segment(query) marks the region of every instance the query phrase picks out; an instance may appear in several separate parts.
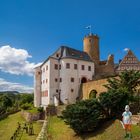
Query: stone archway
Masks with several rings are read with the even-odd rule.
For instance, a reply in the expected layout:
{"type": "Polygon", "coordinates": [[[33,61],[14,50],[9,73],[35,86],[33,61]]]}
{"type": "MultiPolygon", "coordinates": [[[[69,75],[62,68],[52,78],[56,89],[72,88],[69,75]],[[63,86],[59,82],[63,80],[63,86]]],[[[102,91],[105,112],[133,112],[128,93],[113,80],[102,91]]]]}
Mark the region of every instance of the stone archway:
{"type": "Polygon", "coordinates": [[[90,91],[89,96],[90,100],[92,98],[96,98],[97,91],[93,89],[93,90],[90,91]]]}
{"type": "Polygon", "coordinates": [[[87,78],[86,77],[82,77],[81,82],[82,83],[86,83],[87,82],[87,78]]]}

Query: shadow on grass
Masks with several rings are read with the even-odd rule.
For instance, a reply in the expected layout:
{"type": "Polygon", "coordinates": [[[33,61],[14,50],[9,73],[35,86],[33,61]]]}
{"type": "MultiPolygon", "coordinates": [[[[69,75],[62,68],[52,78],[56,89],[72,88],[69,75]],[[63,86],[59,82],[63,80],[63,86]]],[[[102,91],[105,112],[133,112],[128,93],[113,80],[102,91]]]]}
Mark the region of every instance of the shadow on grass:
{"type": "MultiPolygon", "coordinates": [[[[82,140],[88,140],[86,139],[93,137],[91,138],[95,137],[100,134],[104,133],[107,128],[113,124],[115,120],[114,119],[110,120],[109,120],[103,123],[102,121],[97,128],[92,132],[84,133],[86,134],[78,135],[80,138],[81,137],[82,140]]],[[[74,135],[76,136],[78,136],[76,135],[74,135]]]]}

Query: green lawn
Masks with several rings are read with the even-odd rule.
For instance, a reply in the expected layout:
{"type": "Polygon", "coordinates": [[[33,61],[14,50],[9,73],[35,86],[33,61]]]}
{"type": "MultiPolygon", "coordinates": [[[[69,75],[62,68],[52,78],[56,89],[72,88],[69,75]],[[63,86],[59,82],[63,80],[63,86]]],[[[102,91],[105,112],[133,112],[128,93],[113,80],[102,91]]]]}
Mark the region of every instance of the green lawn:
{"type": "MultiPolygon", "coordinates": [[[[0,140],[10,140],[10,138],[13,134],[17,127],[17,122],[19,122],[23,124],[25,123],[25,120],[21,117],[20,112],[16,113],[8,116],[9,117],[5,119],[0,121],[0,140]]],[[[37,136],[41,129],[42,125],[42,124],[38,122],[34,122],[33,125],[35,135],[29,136],[27,136],[29,135],[25,133],[25,130],[21,138],[21,140],[35,140],[37,136]]]]}
{"type": "MultiPolygon", "coordinates": [[[[120,120],[112,121],[108,122],[104,125],[97,131],[93,133],[88,134],[80,136],[76,136],[73,130],[68,127],[70,126],[67,125],[60,119],[55,116],[50,118],[49,119],[48,129],[49,137],[52,137],[53,140],[125,140],[124,137],[124,130],[123,130],[121,125],[119,121],[120,120]]],[[[140,127],[138,126],[132,126],[132,128],[133,140],[140,140],[140,127]]]]}

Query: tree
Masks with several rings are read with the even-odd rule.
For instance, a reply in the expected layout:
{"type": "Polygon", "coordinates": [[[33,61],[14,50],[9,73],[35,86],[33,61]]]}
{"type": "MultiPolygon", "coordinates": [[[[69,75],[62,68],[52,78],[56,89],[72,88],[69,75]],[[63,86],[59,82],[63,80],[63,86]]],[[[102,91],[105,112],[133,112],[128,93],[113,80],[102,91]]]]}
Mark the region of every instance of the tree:
{"type": "Polygon", "coordinates": [[[6,95],[4,95],[0,97],[1,106],[6,107],[4,108],[11,107],[13,103],[12,104],[12,100],[6,95]]]}
{"type": "Polygon", "coordinates": [[[119,116],[117,115],[121,113],[124,108],[125,105],[128,104],[129,104],[130,97],[129,96],[129,91],[124,87],[125,88],[121,88],[114,90],[115,89],[111,90],[107,91],[109,92],[105,92],[99,95],[99,100],[102,107],[103,113],[103,115],[104,113],[106,118],[110,118],[114,116],[119,116]]]}
{"type": "Polygon", "coordinates": [[[127,70],[123,72],[117,77],[119,78],[109,78],[108,80],[108,84],[104,86],[109,90],[115,89],[114,90],[121,88],[121,87],[124,88],[124,87],[127,88],[130,94],[134,94],[135,93],[137,88],[140,84],[140,73],[139,71],[135,71],[131,70],[133,71],[127,71],[127,70]]]}
{"type": "Polygon", "coordinates": [[[99,98],[101,106],[102,106],[104,111],[106,115],[106,117],[110,117],[115,116],[120,113],[117,112],[121,112],[124,107],[126,104],[130,104],[135,101],[135,94],[137,86],[140,85],[140,72],[136,71],[125,71],[121,73],[118,78],[109,78],[108,80],[108,84],[104,86],[107,88],[107,92],[100,94],[99,98]]]}
{"type": "Polygon", "coordinates": [[[33,104],[33,97],[34,99],[33,94],[27,94],[23,93],[25,94],[21,94],[20,100],[21,98],[20,104],[30,103],[33,104]]]}
{"type": "Polygon", "coordinates": [[[88,100],[80,101],[75,104],[69,105],[65,108],[67,109],[62,112],[63,117],[62,115],[62,117],[65,121],[66,123],[70,125],[70,126],[75,132],[79,134],[80,133],[91,131],[92,131],[97,127],[100,120],[101,114],[101,108],[99,102],[95,99],[90,99],[88,100]]]}
{"type": "Polygon", "coordinates": [[[98,126],[99,122],[103,119],[109,119],[115,116],[117,117],[124,109],[125,104],[130,104],[136,100],[139,101],[139,98],[136,99],[134,94],[138,85],[140,85],[140,72],[129,71],[125,71],[117,78],[109,78],[108,80],[108,84],[104,86],[107,88],[107,92],[101,93],[98,98],[93,98],[95,94],[94,95],[95,91],[91,91],[91,96],[90,94],[91,99],[85,100],[80,101],[75,104],[69,105],[66,108],[62,113],[62,117],[65,121],[76,133],[81,133],[85,132],[92,131],[98,126]]]}

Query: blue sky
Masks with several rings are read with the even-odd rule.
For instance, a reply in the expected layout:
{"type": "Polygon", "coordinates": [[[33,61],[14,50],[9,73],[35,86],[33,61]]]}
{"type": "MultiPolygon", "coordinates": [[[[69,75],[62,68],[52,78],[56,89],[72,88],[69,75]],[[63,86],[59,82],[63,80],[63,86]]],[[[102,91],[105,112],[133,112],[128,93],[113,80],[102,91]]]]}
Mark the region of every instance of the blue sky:
{"type": "Polygon", "coordinates": [[[0,58],[0,90],[11,89],[17,89],[20,91],[31,91],[33,86],[33,77],[31,73],[31,67],[43,61],[57,49],[60,45],[66,45],[82,51],[83,45],[82,43],[84,35],[88,34],[88,30],[84,28],[89,25],[92,25],[92,32],[96,34],[100,37],[100,45],[101,59],[103,60],[107,58],[108,54],[114,54],[116,63],[127,53],[123,50],[126,48],[130,48],[140,60],[140,0],[116,0],[118,1],[111,0],[0,0],[0,53],[3,54],[0,58]],[[25,90],[21,90],[22,87],[25,90]]]}

